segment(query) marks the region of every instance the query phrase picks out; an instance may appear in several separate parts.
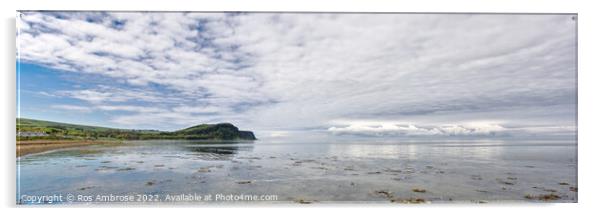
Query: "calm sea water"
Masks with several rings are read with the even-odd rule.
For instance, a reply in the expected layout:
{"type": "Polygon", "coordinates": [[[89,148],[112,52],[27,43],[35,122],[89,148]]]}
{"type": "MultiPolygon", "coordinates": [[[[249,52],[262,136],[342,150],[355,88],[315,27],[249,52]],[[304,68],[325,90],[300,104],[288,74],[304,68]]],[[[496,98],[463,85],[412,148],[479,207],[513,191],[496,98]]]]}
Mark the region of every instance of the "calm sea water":
{"type": "Polygon", "coordinates": [[[55,199],[55,203],[103,203],[107,200],[122,203],[109,197],[133,197],[137,203],[175,203],[180,198],[197,196],[197,200],[183,200],[189,204],[257,202],[280,203],[379,202],[388,203],[392,200],[422,200],[431,202],[577,202],[577,147],[574,141],[482,141],[382,142],[284,143],[261,141],[250,143],[202,143],[190,141],[137,141],[118,146],[92,146],[59,150],[17,158],[18,176],[17,202],[25,204],[37,203],[31,200],[31,196],[64,196],[59,200],[55,199]],[[545,200],[550,193],[554,195],[550,200],[545,200]]]}

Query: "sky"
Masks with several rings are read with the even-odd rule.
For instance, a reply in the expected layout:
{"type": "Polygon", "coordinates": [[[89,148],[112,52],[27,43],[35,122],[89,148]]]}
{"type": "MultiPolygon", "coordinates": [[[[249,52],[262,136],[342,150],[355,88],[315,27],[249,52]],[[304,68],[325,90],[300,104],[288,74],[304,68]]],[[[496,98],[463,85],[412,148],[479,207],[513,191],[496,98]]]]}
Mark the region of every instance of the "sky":
{"type": "Polygon", "coordinates": [[[297,134],[310,135],[381,137],[469,137],[574,136],[576,131],[576,47],[576,16],[570,14],[544,15],[486,14],[256,13],[105,12],[21,12],[17,18],[18,117],[122,128],[175,130],[203,123],[231,122],[242,129],[255,131],[259,137],[285,137],[297,134]]]}

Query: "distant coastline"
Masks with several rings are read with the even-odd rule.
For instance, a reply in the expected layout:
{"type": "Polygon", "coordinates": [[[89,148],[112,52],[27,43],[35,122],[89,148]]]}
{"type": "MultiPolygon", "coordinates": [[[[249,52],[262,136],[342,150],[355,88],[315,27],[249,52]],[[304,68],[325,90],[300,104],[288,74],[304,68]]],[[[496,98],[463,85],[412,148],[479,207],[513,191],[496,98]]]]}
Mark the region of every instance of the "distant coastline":
{"type": "Polygon", "coordinates": [[[170,132],[167,131],[147,130],[120,129],[73,124],[22,118],[17,118],[16,131],[17,129],[17,157],[33,153],[62,148],[102,144],[118,144],[125,140],[155,140],[162,139],[185,140],[255,140],[257,139],[252,131],[242,131],[232,124],[228,123],[208,124],[202,124],[187,128],[170,132]]]}

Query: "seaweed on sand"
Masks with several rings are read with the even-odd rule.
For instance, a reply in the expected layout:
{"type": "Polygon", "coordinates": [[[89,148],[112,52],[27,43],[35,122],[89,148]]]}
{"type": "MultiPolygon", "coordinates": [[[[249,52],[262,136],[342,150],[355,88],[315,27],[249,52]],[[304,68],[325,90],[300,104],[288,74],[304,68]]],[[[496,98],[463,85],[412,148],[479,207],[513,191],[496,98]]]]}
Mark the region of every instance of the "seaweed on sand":
{"type": "Polygon", "coordinates": [[[535,200],[548,201],[557,200],[561,198],[561,197],[553,193],[549,193],[551,194],[542,194],[537,196],[531,195],[525,195],[524,198],[531,200],[535,200]]]}
{"type": "Polygon", "coordinates": [[[375,194],[379,196],[383,196],[387,198],[388,199],[392,199],[394,198],[392,193],[390,191],[382,190],[376,190],[378,191],[374,191],[374,195],[375,194]]]}
{"type": "Polygon", "coordinates": [[[125,167],[127,168],[122,168],[116,170],[118,171],[128,171],[135,170],[135,168],[129,167],[125,167]]]}
{"type": "Polygon", "coordinates": [[[396,199],[392,199],[389,201],[396,203],[413,204],[417,204],[426,203],[426,200],[422,198],[412,198],[408,199],[394,198],[396,199]]]}
{"type": "Polygon", "coordinates": [[[425,189],[415,188],[411,190],[414,192],[419,193],[424,193],[427,191],[425,189]]]}
{"type": "Polygon", "coordinates": [[[294,202],[302,204],[310,204],[314,202],[316,202],[316,200],[311,200],[299,199],[295,199],[294,202]]]}

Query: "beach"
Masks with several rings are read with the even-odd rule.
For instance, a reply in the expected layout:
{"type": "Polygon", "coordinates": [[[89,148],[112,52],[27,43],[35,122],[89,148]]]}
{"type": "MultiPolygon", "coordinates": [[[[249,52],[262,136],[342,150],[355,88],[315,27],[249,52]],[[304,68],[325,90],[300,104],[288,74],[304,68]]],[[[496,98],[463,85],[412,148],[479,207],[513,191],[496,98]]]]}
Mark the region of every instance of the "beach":
{"type": "MultiPolygon", "coordinates": [[[[566,202],[577,202],[576,143],[569,141],[498,141],[494,140],[419,142],[318,142],[314,143],[298,142],[279,143],[264,141],[233,143],[213,143],[190,141],[163,140],[159,141],[129,141],[119,146],[93,145],[61,149],[43,153],[26,155],[16,159],[20,170],[17,203],[34,204],[26,202],[23,196],[40,196],[58,194],[71,194],[85,197],[136,196],[146,197],[156,203],[247,203],[251,202],[308,204],[313,203],[435,203],[566,202]],[[255,197],[259,200],[217,199],[230,196],[255,197]],[[209,199],[173,199],[177,197],[205,197],[209,199]]],[[[83,203],[108,203],[104,200],[87,199],[74,202],[83,203]]],[[[133,201],[142,204],[153,203],[133,201]]],[[[126,203],[117,201],[109,203],[126,203]]]]}
{"type": "Polygon", "coordinates": [[[88,140],[25,140],[23,141],[16,141],[16,156],[18,157],[30,154],[38,153],[57,149],[77,147],[104,144],[102,145],[111,144],[117,144],[121,141],[110,141],[88,140]]]}

